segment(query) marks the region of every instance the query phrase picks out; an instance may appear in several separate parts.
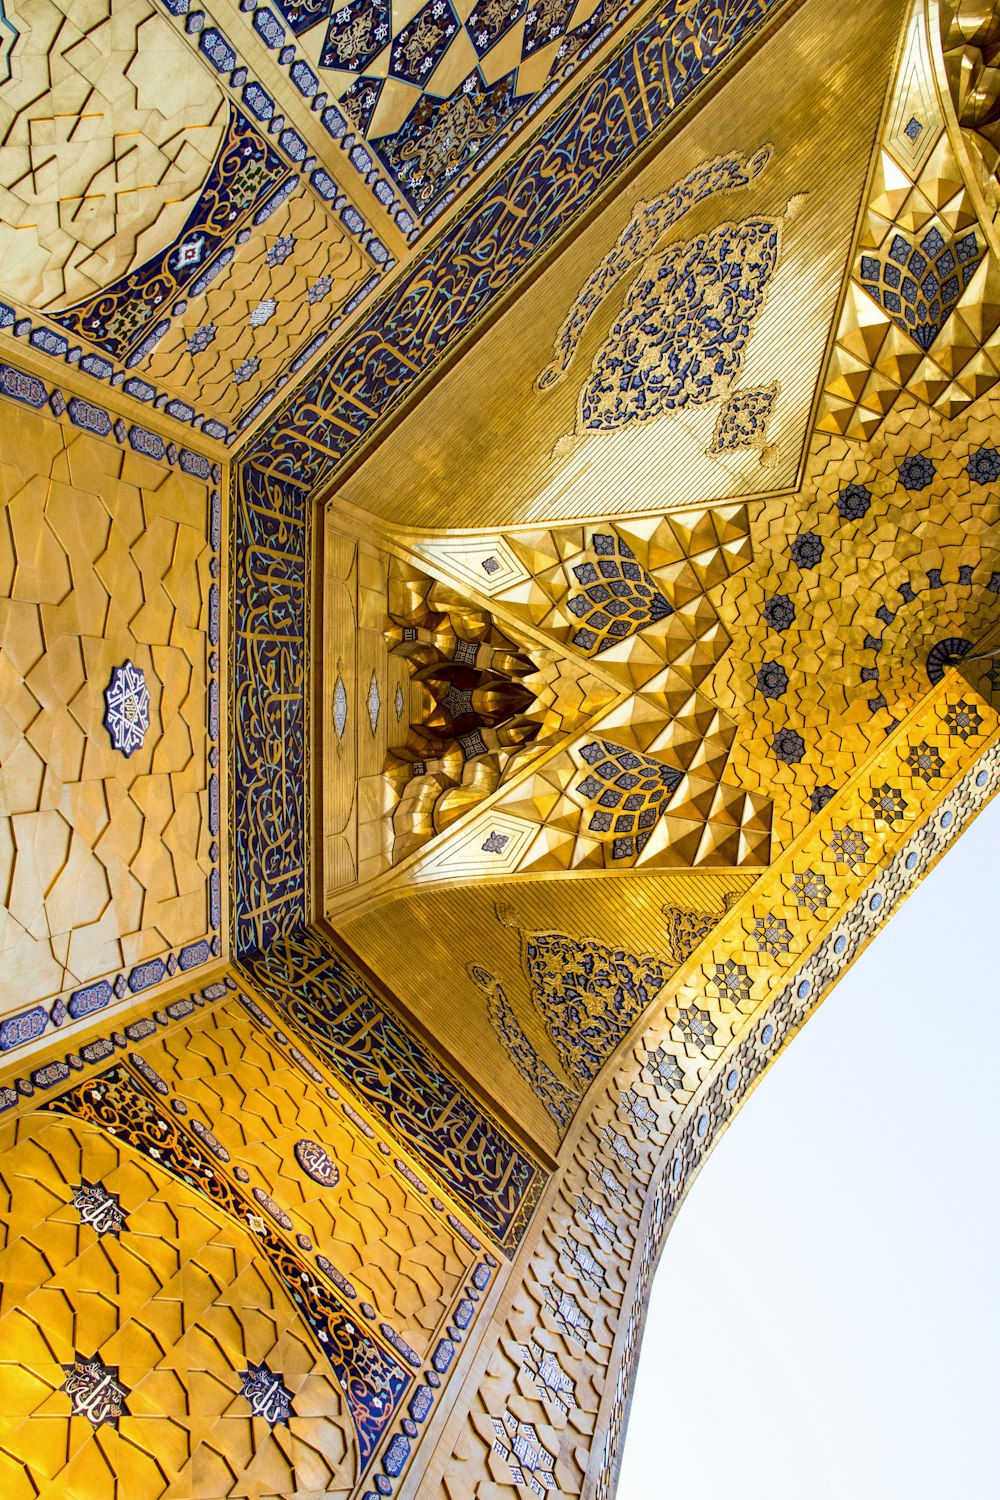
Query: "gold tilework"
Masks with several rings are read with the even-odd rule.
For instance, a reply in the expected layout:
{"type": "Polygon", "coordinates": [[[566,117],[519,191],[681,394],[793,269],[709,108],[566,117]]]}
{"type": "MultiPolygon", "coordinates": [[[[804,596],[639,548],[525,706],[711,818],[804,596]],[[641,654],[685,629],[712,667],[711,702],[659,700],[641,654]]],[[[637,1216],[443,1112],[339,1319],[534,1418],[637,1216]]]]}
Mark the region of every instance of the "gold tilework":
{"type": "Polygon", "coordinates": [[[109,285],[169,244],[180,231],[208,175],[224,135],[228,111],[220,88],[208,73],[190,68],[187,49],[166,18],[144,0],[82,0],[60,5],[48,0],[7,0],[5,15],[21,35],[12,57],[12,77],[0,93],[0,291],[40,309],[61,308],[109,285]]]}
{"type": "Polygon", "coordinates": [[[202,405],[225,421],[232,421],[268,387],[316,332],[329,321],[371,273],[371,263],[345,230],[333,230],[327,211],[309,191],[299,189],[274,211],[251,239],[236,248],[235,258],[215,277],[203,296],[191,300],[150,354],[135,366],[137,373],[182,396],[196,388],[202,405]],[[233,371],[242,372],[237,383],[233,371]]]}
{"type": "Polygon", "coordinates": [[[354,0],[335,14],[315,0],[218,0],[209,13],[140,0],[9,0],[0,10],[0,296],[0,627],[0,1493],[56,1499],[493,1500],[525,1494],[611,1500],[649,1284],[676,1208],[741,1102],[882,923],[1000,784],[1000,388],[994,16],[958,0],[774,7],[695,0],[664,11],[621,67],[640,82],[610,91],[561,31],[525,63],[519,49],[540,15],[559,31],[561,0],[513,16],[491,0],[354,0]],[[596,109],[576,142],[546,131],[559,91],[514,136],[425,231],[378,151],[416,104],[425,128],[396,160],[436,171],[489,125],[497,83],[517,71],[523,107],[555,61],[596,109]],[[756,38],[666,130],[641,83],[682,77],[667,33],[693,15],[756,38]],[[110,668],[129,658],[147,674],[153,723],[131,760],[114,753],[102,722],[110,668]],[[625,119],[649,144],[556,228],[545,194],[573,203],[607,129],[627,154],[625,119]],[[387,37],[364,65],[375,112],[322,49],[381,9],[387,37]],[[405,27],[416,57],[452,4],[460,35],[410,84],[392,47],[405,27]],[[232,535],[213,497],[204,445],[227,443],[240,489],[232,535]],[[503,24],[474,86],[433,116],[476,65],[471,27],[503,24]],[[233,912],[237,958],[210,965],[213,905],[233,912]],[[252,409],[282,411],[264,444],[237,444],[252,409]],[[89,983],[86,1016],[55,999],[89,983]]]}
{"type": "Polygon", "coordinates": [[[986,396],[963,418],[949,419],[909,398],[901,400],[865,448],[841,437],[817,435],[793,512],[780,498],[763,502],[752,521],[755,562],[723,585],[720,610],[732,629],[733,645],[706,682],[707,695],[741,723],[731,762],[733,778],[743,787],[774,794],[775,841],[782,848],[805,827],[811,815],[810,796],[818,786],[839,787],[928,688],[927,659],[935,643],[955,637],[979,642],[999,620],[1000,508],[993,486],[975,481],[968,470],[971,456],[995,442],[1000,402],[986,396]],[[870,509],[856,520],[841,516],[837,502],[848,485],[864,486],[870,493],[870,509]],[[899,467],[914,455],[929,459],[935,471],[925,488],[905,489],[899,467]],[[824,554],[814,566],[799,568],[790,551],[795,538],[809,534],[820,538],[824,554]],[[788,686],[778,697],[764,697],[756,676],[767,662],[777,662],[787,674],[788,686]],[[803,758],[793,764],[776,759],[774,738],[787,727],[803,737],[803,758]],[[776,594],[793,602],[794,622],[779,631],[769,627],[764,610],[776,594]]]}
{"type": "Polygon", "coordinates": [[[476,965],[497,977],[513,1007],[536,1038],[541,1054],[558,1067],[542,1032],[542,1021],[530,1019],[537,1008],[520,955],[519,930],[567,933],[574,940],[586,940],[655,957],[669,976],[683,955],[677,950],[678,911],[721,920],[729,901],[751,888],[755,875],[728,870],[720,873],[637,874],[615,882],[614,909],[608,907],[606,878],[582,881],[549,876],[516,883],[478,883],[400,897],[338,920],[338,929],[356,952],[477,1083],[508,1110],[516,1099],[516,1116],[530,1124],[531,1133],[551,1150],[558,1144],[548,1118],[507,1057],[499,1056],[484,997],[469,969],[476,965]],[[423,955],[419,977],[411,959],[416,951],[423,955]],[[459,1031],[452,1022],[458,1012],[464,1019],[459,1031]]]}
{"type": "Polygon", "coordinates": [[[371,1302],[424,1358],[473,1262],[473,1252],[385,1158],[370,1139],[270,1041],[235,998],[188,1027],[175,1029],[157,1045],[148,1044],[142,1054],[199,1118],[204,1118],[234,1159],[291,1216],[296,1233],[305,1233],[353,1284],[360,1298],[371,1302]],[[294,1148],[302,1138],[319,1142],[335,1160],[341,1178],[333,1187],[317,1186],[297,1163],[294,1148]]]}
{"type": "Polygon", "coordinates": [[[4,1412],[0,1479],[5,1495],[56,1498],[126,1493],[148,1500],[202,1496],[349,1495],[355,1462],[346,1405],[290,1298],[257,1255],[251,1231],[240,1229],[203,1198],[99,1129],[68,1119],[31,1115],[2,1131],[2,1303],[4,1412]],[[118,1370],[128,1408],[115,1429],[73,1414],[62,1366],[96,1355],[118,1370]],[[241,1373],[252,1362],[276,1368],[295,1399],[290,1424],[271,1429],[240,1399],[241,1373]],[[84,1180],[118,1196],[128,1226],[117,1238],[82,1223],[71,1196],[84,1180]]]}
{"type": "Polygon", "coordinates": [[[1000,784],[997,711],[954,671],[930,692],[781,860],[765,874],[672,978],[669,987],[602,1073],[561,1153],[561,1167],[517,1265],[517,1284],[498,1309],[496,1342],[477,1388],[466,1395],[466,1422],[423,1494],[489,1500],[513,1482],[507,1460],[497,1447],[498,1425],[508,1418],[530,1425],[555,1461],[552,1476],[562,1496],[612,1496],[627,1404],[649,1289],[666,1233],[691,1181],[743,1098],[892,909],[1000,784]],[[870,797],[887,783],[900,790],[906,806],[890,821],[872,809],[870,797]],[[545,1353],[568,1383],[558,1401],[536,1371],[545,1353]],[[913,747],[931,743],[939,756],[930,778],[911,764],[913,747]],[[976,727],[964,738],[948,728],[958,703],[972,711],[976,727]],[[783,938],[767,947],[759,925],[779,919],[787,925],[783,938]],[[856,852],[853,862],[843,860],[845,829],[853,832],[856,852]]]}
{"type": "MultiPolygon", "coordinates": [[[[739,77],[739,108],[709,113],[663,147],[620,196],[577,233],[560,254],[338,491],[340,500],[400,531],[465,528],[500,529],[593,518],[596,499],[604,518],[690,506],[794,485],[810,426],[810,417],[892,58],[885,39],[899,21],[896,0],[843,12],[808,4],[791,16],[761,54],[746,63],[739,77]],[[642,282],[649,253],[695,242],[728,223],[781,219],[800,194],[808,194],[784,228],[782,254],[749,337],[736,389],[782,386],[767,440],[781,449],[778,467],[764,468],[754,447],[709,457],[720,409],[719,399],[685,405],[617,431],[594,431],[568,455],[557,445],[575,426],[579,394],[595,353],[610,336],[631,287],[642,282]],[[645,204],[672,204],[679,188],[708,163],[725,157],[749,163],[771,148],[766,166],[741,186],[712,193],[670,217],[593,311],[571,370],[559,384],[538,389],[567,311],[645,204]],[[841,90],[850,75],[851,110],[844,112],[841,90]]],[[[684,297],[663,306],[662,324],[684,326],[684,297]]],[[[721,292],[691,267],[700,307],[721,292]]]]}
{"type": "Polygon", "coordinates": [[[7,400],[2,406],[0,545],[0,705],[2,776],[0,883],[5,892],[0,991],[6,1012],[204,936],[208,926],[207,624],[209,587],[208,488],[202,481],[7,400]],[[127,759],[113,748],[103,722],[111,671],[130,659],[145,672],[150,694],[150,727],[143,746],[127,759]]]}

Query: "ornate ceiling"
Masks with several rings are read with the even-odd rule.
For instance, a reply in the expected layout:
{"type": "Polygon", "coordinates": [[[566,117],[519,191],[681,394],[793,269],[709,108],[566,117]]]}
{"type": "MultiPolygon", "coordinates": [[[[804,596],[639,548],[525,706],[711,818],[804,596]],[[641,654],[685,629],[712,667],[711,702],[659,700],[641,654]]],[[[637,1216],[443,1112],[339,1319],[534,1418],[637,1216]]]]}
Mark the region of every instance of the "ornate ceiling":
{"type": "MultiPolygon", "coordinates": [[[[628,1375],[660,1236],[714,1135],[820,995],[993,788],[1000,675],[987,651],[1000,619],[1000,262],[996,68],[1000,22],[972,6],[888,0],[839,9],[814,0],[683,0],[641,3],[221,0],[3,0],[0,10],[0,869],[6,893],[0,947],[0,1102],[27,1163],[44,1136],[53,1202],[69,1182],[92,1219],[116,1218],[75,1163],[117,1131],[147,1161],[150,1237],[197,1192],[213,1198],[189,1252],[202,1268],[231,1218],[235,1264],[271,1258],[276,1322],[310,1328],[295,1387],[269,1385],[281,1339],[217,1356],[259,1418],[320,1379],[309,1340],[336,1331],[335,1381],[308,1483],[271,1441],[249,1493],[357,1493],[376,1452],[389,1495],[441,1379],[401,1415],[408,1363],[469,1378],[468,1433],[441,1457],[449,1496],[519,1485],[509,1459],[538,1415],[524,1375],[588,1325],[573,1398],[549,1438],[567,1496],[612,1467],[628,1375]],[[530,1312],[511,1313],[485,1396],[462,1336],[496,1267],[519,1255],[530,1312]],[[563,1233],[583,1192],[589,1233],[620,1213],[623,1299],[563,1233]],[[567,1257],[617,1311],[583,1312],[579,1291],[545,1289],[567,1257]],[[320,1214],[296,1172],[329,1188],[336,1155],[345,1217],[320,1214]],[[356,1281],[379,1333],[348,1329],[356,1281]],[[239,1176],[206,1190],[202,1147],[239,1176]],[[302,1265],[318,1250],[314,1300],[301,1310],[302,1265]],[[73,1127],[33,1112],[48,1099],[73,1127]]],[[[213,1430],[212,1487],[179,1460],[172,1493],[241,1493],[239,1443],[213,1430]]],[[[83,1402],[92,1351],[78,1348],[51,1389],[83,1402]]],[[[127,1343],[112,1378],[132,1390],[127,1343]]]]}

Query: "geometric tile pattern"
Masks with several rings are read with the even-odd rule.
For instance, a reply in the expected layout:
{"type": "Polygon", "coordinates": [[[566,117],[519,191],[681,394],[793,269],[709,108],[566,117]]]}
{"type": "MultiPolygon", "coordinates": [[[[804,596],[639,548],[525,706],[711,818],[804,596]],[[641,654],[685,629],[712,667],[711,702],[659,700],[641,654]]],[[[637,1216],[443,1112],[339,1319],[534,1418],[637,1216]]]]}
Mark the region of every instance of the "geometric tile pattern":
{"type": "Polygon", "coordinates": [[[786,501],[771,496],[761,504],[753,526],[754,561],[715,595],[733,645],[704,685],[709,696],[740,725],[727,773],[738,785],[772,797],[774,844],[781,849],[799,834],[838,778],[835,767],[859,765],[952,663],[1000,622],[1000,496],[986,445],[1000,417],[1000,402],[993,393],[981,399],[973,416],[944,417],[903,394],[886,417],[878,440],[867,448],[842,437],[818,433],[807,458],[795,523],[822,540],[823,556],[805,572],[770,542],[786,513],[786,501]],[[760,672],[778,666],[786,679],[780,692],[768,697],[757,687],[760,672]],[[908,457],[925,459],[920,477],[931,474],[925,488],[905,489],[908,457]],[[801,740],[801,758],[793,762],[777,758],[784,730],[801,740]],[[864,506],[839,506],[851,488],[870,497],[864,506]]]}
{"type": "MultiPolygon", "coordinates": [[[[580,623],[576,603],[599,577],[595,563],[633,567],[653,596],[647,616],[631,624],[631,633],[602,643],[595,655],[585,640],[590,671],[617,690],[618,700],[594,725],[602,740],[583,739],[569,751],[558,748],[531,763],[528,776],[510,779],[498,805],[512,815],[543,826],[518,864],[519,871],[603,868],[618,860],[639,865],[756,864],[768,860],[770,810],[765,801],[730,783],[727,768],[735,727],[700,688],[729,647],[730,637],[717,612],[715,599],[751,561],[748,514],[737,504],[687,514],[631,519],[586,535],[569,528],[513,533],[509,539],[530,580],[502,586],[492,597],[493,616],[511,631],[524,622],[561,642],[570,667],[576,666],[580,623]],[[614,790],[602,789],[589,761],[603,743],[623,758],[614,790]],[[646,794],[626,784],[637,779],[635,760],[661,788],[649,794],[663,812],[631,805],[646,794]],[[609,800],[622,787],[617,818],[609,800]]],[[[622,587],[637,588],[636,580],[622,578],[622,587]]]]}
{"type": "Polygon", "coordinates": [[[22,401],[4,401],[0,429],[0,470],[4,499],[0,520],[0,884],[6,895],[0,926],[0,1006],[17,1009],[25,993],[40,1000],[124,969],[128,974],[172,948],[210,937],[209,881],[219,824],[209,798],[209,618],[212,587],[209,486],[197,476],[32,409],[22,401]],[[124,661],[144,673],[149,730],[127,758],[113,748],[104,724],[106,687],[124,661]]]}
{"type": "Polygon", "coordinates": [[[445,195],[473,167],[499,133],[526,119],[526,108],[551,79],[561,78],[592,50],[590,42],[627,18],[634,5],[620,8],[606,0],[585,7],[572,0],[543,0],[531,6],[524,0],[465,0],[456,8],[447,0],[428,0],[424,5],[403,5],[385,0],[354,0],[342,7],[329,0],[318,6],[279,0],[279,5],[350,129],[365,138],[417,215],[431,218],[445,195]]]}
{"type": "Polygon", "coordinates": [[[982,229],[976,229],[977,205],[952,147],[931,74],[923,13],[914,9],[905,62],[896,81],[890,128],[881,150],[861,230],[857,256],[841,317],[819,412],[820,430],[868,439],[878,431],[904,392],[947,416],[955,416],[1000,381],[1000,268],[986,255],[982,229]],[[923,100],[919,117],[908,113],[915,88],[923,100]],[[908,134],[898,123],[907,117],[920,128],[908,134]]]}
{"type": "Polygon", "coordinates": [[[556,1455],[558,1492],[572,1500],[585,1493],[609,1500],[648,1291],[665,1234],[697,1168],[748,1091],[906,892],[1000,785],[1000,719],[997,708],[954,681],[943,682],[910,722],[894,731],[851,784],[815,817],[801,850],[778,859],[731,916],[724,915],[697,955],[672,975],[662,995],[645,1012],[642,1026],[588,1102],[587,1119],[564,1162],[530,1263],[503,1321],[494,1361],[466,1399],[467,1421],[444,1465],[442,1493],[460,1493],[465,1476],[487,1470],[498,1485],[505,1479],[489,1456],[513,1412],[556,1455]],[[525,1379],[525,1350],[541,1340],[575,1384],[558,1405],[543,1384],[525,1379]],[[686,1087],[655,1089],[650,1057],[667,1058],[671,1031],[681,1039],[686,1087]],[[615,1242],[581,1258],[578,1231],[588,1232],[596,1203],[615,1227],[615,1242]],[[797,905],[793,875],[807,868],[830,889],[828,910],[797,905]],[[912,747],[937,743],[943,765],[935,787],[909,767],[912,747]],[[877,788],[897,786],[906,804],[892,829],[871,805],[877,788]],[[705,974],[745,973],[753,988],[727,997],[706,991],[705,974]],[[946,731],[961,702],[974,706],[982,721],[968,741],[946,731]],[[677,1020],[700,1013],[708,1019],[702,1035],[687,1041],[677,1020]],[[849,828],[859,836],[853,864],[845,862],[835,835],[849,828]],[[580,1452],[574,1436],[583,1430],[602,1434],[588,1452],[580,1452]],[[788,937],[762,946],[758,932],[786,932],[788,937]],[[960,776],[962,790],[946,790],[960,776]]]}
{"type": "Polygon", "coordinates": [[[886,254],[863,254],[860,274],[864,289],[890,313],[896,325],[909,334],[922,349],[928,349],[954,309],[961,295],[972,279],[985,253],[973,230],[956,239],[947,239],[932,225],[915,246],[902,232],[895,232],[886,254]]]}
{"type": "Polygon", "coordinates": [[[251,1229],[241,1228],[206,1199],[94,1126],[52,1115],[33,1114],[3,1128],[2,1193],[16,1192],[17,1214],[0,1255],[3,1385],[10,1398],[0,1416],[0,1484],[5,1495],[20,1496],[27,1482],[46,1495],[109,1495],[109,1468],[124,1492],[154,1499],[171,1495],[264,1498],[308,1489],[344,1493],[356,1477],[356,1451],[345,1401],[289,1295],[258,1254],[251,1229]],[[295,1401],[288,1424],[297,1441],[291,1446],[261,1421],[248,1447],[248,1407],[240,1397],[244,1371],[261,1364],[277,1372],[295,1401]],[[102,1181],[127,1211],[127,1227],[116,1237],[82,1230],[71,1200],[76,1183],[102,1181]]]}
{"type": "Polygon", "coordinates": [[[186,1103],[192,1116],[205,1120],[231,1156],[252,1174],[252,1179],[289,1214],[297,1233],[305,1233],[351,1284],[359,1301],[369,1301],[418,1353],[428,1358],[435,1334],[476,1258],[474,1252],[378,1150],[375,1143],[299,1069],[293,1066],[235,997],[144,1047],[143,1055],[186,1103]],[[295,1147],[305,1132],[335,1155],[341,1179],[332,1188],[319,1188],[298,1162],[295,1147]]]}

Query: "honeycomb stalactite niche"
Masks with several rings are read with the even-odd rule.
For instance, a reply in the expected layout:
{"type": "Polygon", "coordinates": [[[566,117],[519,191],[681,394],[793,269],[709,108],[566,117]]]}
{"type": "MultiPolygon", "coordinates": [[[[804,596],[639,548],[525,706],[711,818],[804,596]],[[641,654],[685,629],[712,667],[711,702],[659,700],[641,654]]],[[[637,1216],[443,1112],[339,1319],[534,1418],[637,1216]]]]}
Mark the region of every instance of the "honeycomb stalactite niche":
{"type": "Polygon", "coordinates": [[[326,849],[328,895],[350,901],[348,871],[362,884],[410,859],[492,797],[504,781],[550,751],[582,721],[615,698],[615,688],[548,643],[527,637],[514,620],[497,621],[489,610],[416,567],[338,533],[332,512],[327,522],[325,676],[328,711],[325,726],[328,843],[326,849]]]}
{"type": "Polygon", "coordinates": [[[751,1088],[899,902],[1000,786],[1000,357],[993,9],[813,0],[537,0],[217,0],[0,0],[0,1212],[0,1497],[15,1500],[511,1500],[611,1500],[647,1293],[664,1237],[695,1173],[751,1088]]]}

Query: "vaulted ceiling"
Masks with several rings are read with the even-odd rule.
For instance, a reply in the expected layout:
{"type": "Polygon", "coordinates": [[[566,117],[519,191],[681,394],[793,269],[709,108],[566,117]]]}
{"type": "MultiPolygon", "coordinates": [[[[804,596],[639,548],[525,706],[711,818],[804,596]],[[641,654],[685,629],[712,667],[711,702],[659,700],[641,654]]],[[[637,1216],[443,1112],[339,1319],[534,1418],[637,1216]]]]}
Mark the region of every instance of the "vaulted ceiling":
{"type": "MultiPolygon", "coordinates": [[[[996,625],[1000,572],[1000,294],[992,25],[966,7],[741,0],[658,5],[559,0],[295,3],[4,0],[0,28],[0,382],[5,402],[4,841],[6,1010],[21,1041],[221,956],[260,950],[307,920],[327,923],[485,1093],[516,1100],[528,1132],[554,1149],[558,1124],[519,1064],[508,1018],[569,1091],[582,1085],[538,1025],[539,961],[526,934],[569,931],[639,956],[660,979],[858,770],[943,671],[996,625]],[[107,740],[105,687],[126,657],[144,670],[152,735],[126,757],[107,740]]],[[[973,678],[982,695],[997,691],[986,662],[973,678]]]]}

